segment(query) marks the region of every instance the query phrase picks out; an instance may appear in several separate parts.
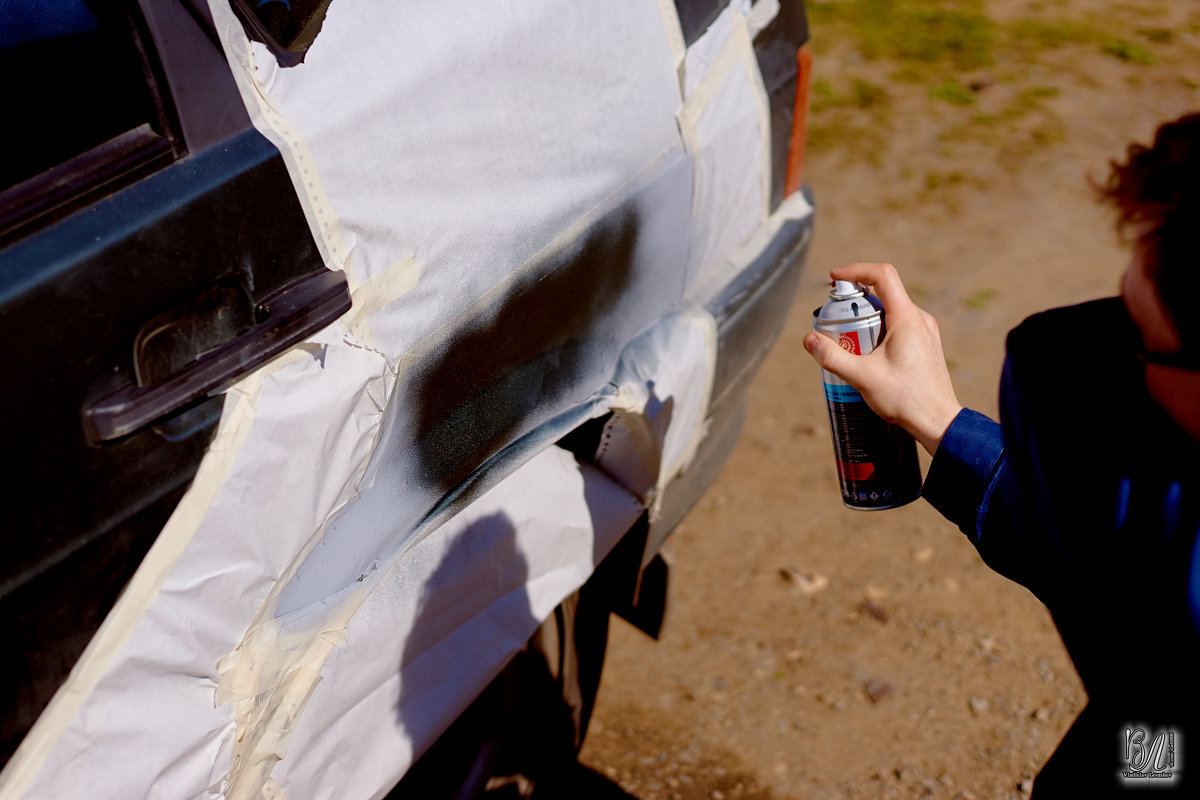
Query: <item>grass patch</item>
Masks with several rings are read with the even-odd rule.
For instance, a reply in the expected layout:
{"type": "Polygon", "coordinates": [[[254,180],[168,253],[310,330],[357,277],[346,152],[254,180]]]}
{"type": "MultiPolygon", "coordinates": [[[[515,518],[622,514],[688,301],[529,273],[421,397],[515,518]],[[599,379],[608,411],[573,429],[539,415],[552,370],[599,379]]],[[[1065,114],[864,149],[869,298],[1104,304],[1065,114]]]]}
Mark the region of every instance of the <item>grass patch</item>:
{"type": "Polygon", "coordinates": [[[873,60],[883,59],[926,65],[950,65],[965,71],[992,64],[996,25],[982,13],[982,0],[823,0],[816,0],[807,5],[813,24],[817,26],[844,24],[850,27],[858,48],[865,58],[873,60]]]}
{"type": "Polygon", "coordinates": [[[845,109],[836,109],[823,115],[811,114],[808,131],[808,149],[814,153],[831,152],[839,149],[846,153],[848,163],[856,161],[867,163],[874,166],[880,166],[888,145],[887,126],[873,124],[869,118],[845,109]]]}
{"type": "Polygon", "coordinates": [[[865,110],[874,109],[885,109],[890,106],[891,99],[886,87],[858,78],[852,78],[849,91],[845,93],[839,91],[830,81],[823,79],[815,80],[812,86],[813,111],[821,111],[833,108],[852,107],[865,110]]]}
{"type": "Polygon", "coordinates": [[[971,91],[956,80],[950,79],[928,90],[930,98],[954,105],[965,106],[974,105],[975,97],[971,91]]]}
{"type": "MultiPolygon", "coordinates": [[[[1030,1],[1022,17],[1001,23],[988,18],[985,0],[808,0],[807,8],[816,44],[836,54],[841,70],[813,83],[809,143],[817,151],[839,150],[848,161],[878,165],[888,158],[892,132],[901,120],[920,115],[923,130],[930,120],[942,130],[938,142],[948,149],[954,142],[993,148],[999,162],[1016,166],[1064,137],[1068,127],[1051,102],[1062,92],[1099,84],[1080,63],[1111,57],[1139,66],[1193,55],[1188,31],[1200,33],[1200,11],[1188,16],[1188,25],[1171,24],[1153,14],[1145,2],[1126,8],[1117,3],[1098,10],[1074,10],[1069,0],[1030,1]],[[1049,73],[1063,88],[1033,84],[1049,73]]],[[[917,172],[911,180],[918,193],[922,182],[943,181],[917,172]]],[[[1127,82],[1141,79],[1141,70],[1123,72],[1127,82]]],[[[939,183],[935,195],[950,195],[948,183],[939,183]]],[[[1184,76],[1179,78],[1181,85],[1194,88],[1184,76]]]]}
{"type": "Polygon", "coordinates": [[[890,105],[890,97],[885,87],[855,77],[852,81],[852,88],[851,95],[855,106],[862,109],[884,108],[890,105]]]}
{"type": "Polygon", "coordinates": [[[1108,38],[1105,33],[1087,22],[1068,18],[1042,19],[1031,18],[1018,20],[1006,27],[1007,42],[1019,50],[1036,51],[1055,49],[1070,45],[1087,44],[1100,44],[1108,38]]]}
{"type": "Polygon", "coordinates": [[[840,148],[868,163],[879,165],[887,145],[886,131],[891,129],[890,117],[892,98],[885,86],[852,76],[848,81],[848,87],[843,90],[827,79],[818,79],[813,82],[811,92],[811,110],[808,134],[809,147],[820,153],[840,148]]]}
{"type": "Polygon", "coordinates": [[[969,310],[980,311],[985,309],[997,295],[996,289],[986,288],[977,291],[968,296],[965,300],[965,304],[969,310]]]}
{"type": "Polygon", "coordinates": [[[1020,89],[999,112],[988,114],[978,114],[972,117],[971,124],[978,126],[992,128],[1007,126],[1020,121],[1037,111],[1048,117],[1054,116],[1044,105],[1042,101],[1058,96],[1060,92],[1059,88],[1046,86],[1033,86],[1020,89]]]}
{"type": "Polygon", "coordinates": [[[1141,45],[1136,43],[1118,39],[1109,39],[1103,45],[1103,52],[1124,61],[1141,65],[1149,65],[1154,63],[1154,56],[1141,45]]]}
{"type": "Polygon", "coordinates": [[[965,182],[966,178],[964,173],[958,170],[947,172],[930,172],[925,177],[925,188],[929,191],[936,191],[951,187],[959,186],[965,182]]]}
{"type": "Polygon", "coordinates": [[[1152,43],[1161,44],[1169,44],[1173,42],[1175,38],[1175,34],[1173,30],[1162,28],[1147,28],[1138,30],[1138,34],[1152,43]]]}

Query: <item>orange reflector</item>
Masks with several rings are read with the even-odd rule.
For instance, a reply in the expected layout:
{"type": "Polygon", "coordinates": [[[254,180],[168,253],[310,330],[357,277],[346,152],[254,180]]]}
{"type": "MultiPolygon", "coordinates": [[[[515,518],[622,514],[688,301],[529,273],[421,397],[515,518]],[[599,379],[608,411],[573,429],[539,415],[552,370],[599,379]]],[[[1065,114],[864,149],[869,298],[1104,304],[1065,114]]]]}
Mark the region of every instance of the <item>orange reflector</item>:
{"type": "Polygon", "coordinates": [[[789,196],[801,187],[804,161],[807,130],[807,121],[809,106],[809,92],[813,59],[811,52],[805,47],[801,47],[797,54],[798,72],[792,131],[790,140],[788,164],[785,182],[785,196],[789,196]]]}

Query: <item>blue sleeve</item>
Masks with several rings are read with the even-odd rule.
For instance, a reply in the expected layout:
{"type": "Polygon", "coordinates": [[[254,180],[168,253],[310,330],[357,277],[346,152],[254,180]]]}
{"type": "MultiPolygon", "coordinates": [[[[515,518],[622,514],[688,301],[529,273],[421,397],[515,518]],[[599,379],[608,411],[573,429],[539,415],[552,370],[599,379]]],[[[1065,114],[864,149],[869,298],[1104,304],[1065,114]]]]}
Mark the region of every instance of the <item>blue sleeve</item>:
{"type": "Polygon", "coordinates": [[[955,418],[945,433],[932,461],[922,492],[925,499],[977,544],[982,530],[982,519],[985,515],[998,478],[1005,471],[1004,447],[1000,425],[983,414],[964,408],[955,418]]]}
{"type": "Polygon", "coordinates": [[[1023,507],[1020,489],[1007,454],[1001,425],[980,413],[964,408],[947,430],[932,461],[922,492],[924,498],[965,534],[991,569],[1039,593],[1045,588],[1045,556],[1039,543],[1038,526],[1029,524],[1027,517],[1030,510],[1023,507]]]}

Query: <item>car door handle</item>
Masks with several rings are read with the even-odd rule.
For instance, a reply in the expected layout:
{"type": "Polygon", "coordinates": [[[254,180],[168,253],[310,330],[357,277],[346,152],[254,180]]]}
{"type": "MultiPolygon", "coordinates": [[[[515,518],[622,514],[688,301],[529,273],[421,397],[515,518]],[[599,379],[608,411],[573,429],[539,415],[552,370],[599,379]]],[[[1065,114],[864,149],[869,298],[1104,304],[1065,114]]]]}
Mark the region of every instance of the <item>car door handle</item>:
{"type": "Polygon", "coordinates": [[[259,321],[236,338],[204,354],[173,375],[147,385],[128,386],[107,395],[83,409],[84,426],[93,441],[100,442],[121,438],[185,407],[260,365],[333,322],[351,307],[351,298],[344,272],[327,270],[298,280],[269,296],[258,305],[255,316],[259,321]]]}

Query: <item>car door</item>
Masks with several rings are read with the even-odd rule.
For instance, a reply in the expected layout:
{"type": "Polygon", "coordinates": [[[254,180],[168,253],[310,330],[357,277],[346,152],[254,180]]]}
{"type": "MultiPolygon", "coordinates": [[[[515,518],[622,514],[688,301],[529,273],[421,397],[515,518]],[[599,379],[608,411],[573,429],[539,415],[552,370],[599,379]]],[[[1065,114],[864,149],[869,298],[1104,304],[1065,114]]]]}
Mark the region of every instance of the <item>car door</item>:
{"type": "Polygon", "coordinates": [[[350,304],[343,275],[326,270],[278,151],[251,126],[202,0],[78,0],[51,5],[17,0],[0,6],[0,71],[11,94],[0,173],[0,327],[7,357],[0,416],[8,422],[3,507],[0,616],[10,623],[0,726],[0,759],[6,761],[76,662],[188,486],[222,416],[220,392],[245,372],[338,317],[350,304]]]}

